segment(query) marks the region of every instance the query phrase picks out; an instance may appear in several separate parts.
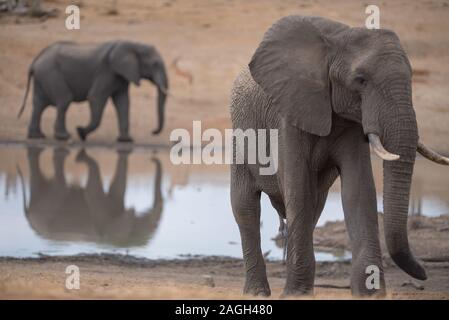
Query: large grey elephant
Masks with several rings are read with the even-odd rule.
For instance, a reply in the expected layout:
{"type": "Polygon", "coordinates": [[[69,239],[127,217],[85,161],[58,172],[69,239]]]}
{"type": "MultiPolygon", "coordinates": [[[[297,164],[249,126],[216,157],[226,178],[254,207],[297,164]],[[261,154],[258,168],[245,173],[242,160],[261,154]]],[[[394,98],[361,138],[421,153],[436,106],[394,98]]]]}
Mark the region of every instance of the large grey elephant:
{"type": "Polygon", "coordinates": [[[40,155],[43,149],[38,147],[27,147],[30,176],[30,198],[28,203],[23,189],[24,199],[24,211],[29,224],[38,234],[46,239],[64,241],[85,241],[121,247],[129,247],[146,245],[151,239],[158,227],[163,211],[163,199],[161,190],[162,174],[162,167],[160,161],[156,156],[152,160],[155,166],[155,176],[152,207],[142,212],[138,212],[133,208],[126,208],[124,202],[127,185],[128,151],[119,151],[115,173],[109,187],[108,193],[103,190],[103,184],[98,163],[82,149],[75,158],[77,162],[86,164],[88,169],[87,183],[85,187],[75,184],[68,183],[65,178],[64,167],[65,159],[69,153],[67,149],[59,148],[54,150],[53,159],[54,176],[50,178],[45,177],[40,168],[40,155]]]}
{"type": "Polygon", "coordinates": [[[33,111],[28,130],[28,138],[44,138],[40,125],[42,113],[50,105],[57,106],[57,115],[54,127],[54,135],[56,139],[67,140],[70,136],[66,128],[65,116],[71,102],[88,101],[90,106],[90,123],[85,127],[77,127],[78,135],[83,140],[100,125],[104,108],[109,97],[111,97],[117,112],[120,135],[117,141],[126,142],[133,141],[129,135],[129,97],[128,88],[130,82],[139,85],[141,79],[148,79],[156,85],[158,90],[157,104],[158,120],[158,125],[153,134],[161,133],[164,123],[164,111],[168,87],[168,80],[163,60],[154,46],[126,41],[115,41],[96,45],[82,45],[72,42],[57,42],[42,50],[29,67],[26,93],[18,117],[20,117],[25,107],[30,84],[30,78],[34,77],[33,100],[33,111]]]}
{"type": "Polygon", "coordinates": [[[244,294],[271,295],[260,245],[260,197],[262,191],[268,195],[274,208],[287,221],[287,276],[284,294],[289,295],[313,293],[315,262],[313,247],[313,232],[324,205],[330,186],[340,176],[344,214],[352,249],[351,291],[356,295],[385,294],[385,287],[378,233],[376,194],[370,159],[369,140],[374,150],[384,161],[384,227],[388,251],[394,262],[409,275],[421,280],[426,279],[425,270],[414,257],[409,247],[407,232],[407,220],[410,188],[416,152],[434,161],[448,165],[449,160],[432,151],[419,142],[416,118],[412,103],[411,66],[396,34],[392,31],[355,28],[319,17],[288,16],[275,23],[266,33],[247,68],[237,77],[232,91],[231,112],[234,129],[278,129],[278,172],[273,175],[259,175],[260,164],[233,164],[231,168],[231,199],[234,215],[240,230],[246,273],[244,294]],[[379,289],[366,284],[368,278],[378,267],[379,273],[379,289]]]}

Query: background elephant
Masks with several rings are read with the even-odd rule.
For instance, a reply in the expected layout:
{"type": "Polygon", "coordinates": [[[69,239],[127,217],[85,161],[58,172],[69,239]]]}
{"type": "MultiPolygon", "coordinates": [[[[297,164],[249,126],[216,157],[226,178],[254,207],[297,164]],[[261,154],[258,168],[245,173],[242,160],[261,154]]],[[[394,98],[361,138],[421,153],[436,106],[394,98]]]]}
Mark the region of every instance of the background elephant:
{"type": "Polygon", "coordinates": [[[283,294],[308,294],[313,291],[315,263],[313,248],[313,231],[323,208],[330,187],[340,175],[344,213],[352,250],[351,290],[355,294],[385,294],[385,288],[378,234],[376,195],[371,166],[368,137],[376,153],[384,159],[384,225],[387,248],[394,262],[409,275],[421,280],[426,279],[425,270],[415,259],[410,251],[407,234],[407,219],[410,188],[416,151],[436,162],[449,165],[449,160],[428,149],[418,141],[418,130],[412,102],[411,80],[412,70],[408,59],[395,33],[388,30],[369,30],[362,28],[352,28],[340,23],[317,17],[288,16],[278,21],[268,30],[246,69],[239,76],[235,82],[232,93],[231,112],[234,129],[279,129],[279,161],[278,172],[271,176],[259,175],[259,164],[233,164],[231,168],[231,198],[234,215],[240,230],[246,273],[245,293],[269,295],[270,291],[260,244],[260,194],[265,191],[279,215],[287,220],[287,279],[283,294]],[[372,290],[366,287],[366,268],[371,265],[378,266],[380,273],[380,288],[372,290]]]}
{"type": "Polygon", "coordinates": [[[117,113],[120,134],[117,141],[128,142],[132,140],[129,134],[129,82],[139,85],[141,79],[148,79],[158,87],[157,107],[158,111],[158,126],[152,134],[160,134],[164,124],[164,111],[168,87],[168,80],[163,61],[160,55],[153,46],[125,41],[115,41],[96,45],[80,45],[73,42],[57,42],[42,50],[32,63],[29,69],[26,93],[18,117],[20,117],[25,107],[30,84],[31,76],[34,80],[33,95],[33,111],[28,130],[28,138],[44,138],[40,125],[42,113],[50,105],[57,106],[57,115],[54,127],[54,135],[56,139],[67,140],[70,136],[66,129],[65,120],[65,114],[71,102],[88,101],[90,106],[90,123],[85,127],[77,127],[78,135],[83,140],[100,125],[102,114],[108,98],[112,97],[117,113]]]}
{"type": "Polygon", "coordinates": [[[69,152],[65,149],[55,149],[53,155],[54,177],[48,179],[42,174],[39,164],[40,154],[43,149],[36,147],[27,148],[30,173],[30,197],[28,205],[26,202],[24,189],[24,210],[31,227],[41,236],[47,239],[68,241],[69,240],[86,241],[122,247],[129,247],[146,245],[153,235],[157,228],[161,218],[163,209],[163,199],[161,191],[162,171],[161,163],[155,156],[152,160],[156,168],[153,198],[153,207],[141,213],[125,208],[124,200],[127,183],[128,152],[119,151],[115,173],[109,187],[108,192],[104,192],[98,163],[83,150],[78,153],[76,161],[87,165],[88,173],[86,188],[78,185],[70,185],[66,182],[64,172],[64,163],[69,152]]]}

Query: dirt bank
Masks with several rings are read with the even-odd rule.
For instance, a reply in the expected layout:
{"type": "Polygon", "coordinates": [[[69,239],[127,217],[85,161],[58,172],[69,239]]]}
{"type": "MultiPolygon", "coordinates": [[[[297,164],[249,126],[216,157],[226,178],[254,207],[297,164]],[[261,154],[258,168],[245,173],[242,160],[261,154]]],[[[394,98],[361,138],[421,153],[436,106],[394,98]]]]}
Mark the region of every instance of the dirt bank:
{"type": "MultiPolygon", "coordinates": [[[[241,295],[244,277],[242,260],[223,257],[185,257],[179,260],[150,260],[120,255],[83,255],[68,257],[56,257],[42,256],[38,258],[19,259],[13,258],[0,258],[0,298],[75,298],[152,299],[237,299],[248,298],[241,295]],[[80,269],[80,290],[65,290],[66,266],[76,264],[80,269]],[[215,285],[211,287],[211,278],[215,285]]],[[[423,262],[428,274],[428,280],[424,281],[413,280],[394,265],[385,253],[384,262],[388,292],[387,299],[449,299],[449,214],[435,218],[425,218],[421,217],[412,219],[409,232],[412,245],[416,254],[423,262]]],[[[315,295],[314,299],[351,299],[349,285],[350,261],[317,262],[315,295]]],[[[316,247],[330,251],[335,250],[348,249],[344,224],[339,221],[317,229],[315,235],[316,247]]],[[[285,280],[285,265],[279,261],[269,261],[266,266],[274,300],[280,296],[285,280]]]]}

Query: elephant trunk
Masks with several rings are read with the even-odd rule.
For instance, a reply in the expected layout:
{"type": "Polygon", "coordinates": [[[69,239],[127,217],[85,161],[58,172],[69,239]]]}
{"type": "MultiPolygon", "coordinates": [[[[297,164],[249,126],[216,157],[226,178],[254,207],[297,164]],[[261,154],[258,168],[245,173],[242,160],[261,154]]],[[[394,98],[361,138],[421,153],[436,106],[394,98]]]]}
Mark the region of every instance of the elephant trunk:
{"type": "Polygon", "coordinates": [[[157,112],[158,124],[156,129],[151,133],[155,134],[159,134],[162,130],[164,126],[165,114],[165,105],[168,93],[168,80],[164,69],[159,70],[153,77],[153,81],[157,87],[158,91],[157,104],[157,112]]]}
{"type": "Polygon", "coordinates": [[[410,103],[399,103],[395,102],[393,109],[396,113],[393,117],[391,115],[385,115],[382,120],[385,129],[382,136],[386,149],[395,154],[399,155],[399,159],[391,161],[384,161],[383,165],[384,169],[384,194],[383,198],[384,206],[384,228],[387,248],[392,259],[400,268],[413,277],[422,280],[426,280],[426,273],[424,269],[417,261],[411,252],[408,241],[407,228],[408,211],[411,183],[418,141],[418,133],[415,113],[410,103]]]}
{"type": "Polygon", "coordinates": [[[140,214],[138,219],[136,219],[135,225],[133,228],[133,232],[137,238],[145,239],[146,244],[154,235],[160,223],[163,211],[163,204],[164,200],[162,194],[162,187],[161,189],[163,175],[161,161],[157,157],[153,157],[152,160],[156,168],[155,178],[154,185],[154,198],[152,207],[146,211],[140,214]]]}
{"type": "Polygon", "coordinates": [[[29,208],[27,204],[26,190],[24,178],[19,166],[17,165],[16,169],[17,169],[18,174],[21,186],[22,191],[23,207],[24,212],[27,217],[29,214],[29,208]]]}

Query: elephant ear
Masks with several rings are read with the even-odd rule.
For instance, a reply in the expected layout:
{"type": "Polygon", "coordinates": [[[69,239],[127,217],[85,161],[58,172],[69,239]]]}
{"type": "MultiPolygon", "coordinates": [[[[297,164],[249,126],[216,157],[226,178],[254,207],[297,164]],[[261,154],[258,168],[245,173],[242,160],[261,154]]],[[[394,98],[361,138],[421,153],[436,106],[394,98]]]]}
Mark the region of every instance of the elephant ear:
{"type": "Polygon", "coordinates": [[[330,133],[332,113],[326,57],[328,49],[327,44],[317,28],[308,18],[300,16],[288,16],[275,23],[266,33],[261,43],[254,54],[249,65],[250,72],[253,78],[271,99],[274,107],[279,115],[293,125],[303,130],[316,135],[325,136],[330,133]]]}
{"type": "Polygon", "coordinates": [[[133,49],[131,43],[117,43],[111,50],[109,57],[109,61],[111,65],[113,71],[125,78],[127,81],[132,82],[139,86],[140,80],[139,61],[136,53],[133,49]]]}

